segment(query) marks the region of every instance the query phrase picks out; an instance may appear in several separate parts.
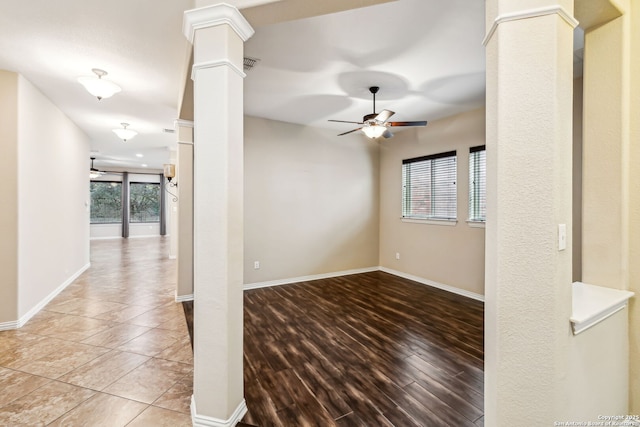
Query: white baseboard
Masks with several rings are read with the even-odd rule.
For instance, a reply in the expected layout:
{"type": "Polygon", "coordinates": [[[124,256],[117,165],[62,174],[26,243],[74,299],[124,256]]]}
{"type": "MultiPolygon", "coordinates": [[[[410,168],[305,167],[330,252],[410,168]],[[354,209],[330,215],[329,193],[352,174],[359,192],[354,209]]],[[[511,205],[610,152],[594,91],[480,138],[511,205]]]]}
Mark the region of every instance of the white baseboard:
{"type": "Polygon", "coordinates": [[[91,237],[90,240],[108,240],[121,239],[123,238],[119,235],[117,236],[109,236],[95,237],[91,237]]]}
{"type": "Polygon", "coordinates": [[[244,416],[247,412],[247,408],[245,400],[243,399],[229,419],[223,420],[207,416],[197,414],[196,406],[193,394],[191,397],[191,403],[190,407],[191,411],[192,425],[195,427],[234,427],[244,416]]]}
{"type": "Polygon", "coordinates": [[[181,295],[177,295],[177,291],[176,290],[175,298],[175,302],[179,303],[188,301],[192,301],[194,300],[194,296],[193,294],[181,295]]]}
{"type": "Polygon", "coordinates": [[[283,285],[328,278],[330,278],[348,275],[370,272],[379,270],[379,267],[368,267],[370,268],[355,269],[321,274],[304,276],[283,279],[245,284],[243,288],[245,290],[257,289],[259,288],[283,285]]]}
{"type": "Polygon", "coordinates": [[[90,267],[90,263],[87,263],[52,292],[24,315],[22,316],[16,321],[0,323],[0,330],[4,330],[17,329],[25,325],[28,321],[48,304],[54,298],[90,267]]]}
{"type": "Polygon", "coordinates": [[[479,294],[416,276],[406,273],[380,266],[366,268],[342,271],[283,279],[245,284],[243,289],[248,290],[296,283],[314,280],[330,278],[354,274],[366,273],[376,271],[382,271],[400,277],[443,290],[483,302],[485,298],[484,295],[479,294]]]}
{"type": "Polygon", "coordinates": [[[484,295],[479,294],[455,287],[447,285],[423,278],[406,273],[384,267],[379,267],[379,270],[384,272],[410,280],[456,294],[476,300],[483,302],[485,301],[484,295]]]}

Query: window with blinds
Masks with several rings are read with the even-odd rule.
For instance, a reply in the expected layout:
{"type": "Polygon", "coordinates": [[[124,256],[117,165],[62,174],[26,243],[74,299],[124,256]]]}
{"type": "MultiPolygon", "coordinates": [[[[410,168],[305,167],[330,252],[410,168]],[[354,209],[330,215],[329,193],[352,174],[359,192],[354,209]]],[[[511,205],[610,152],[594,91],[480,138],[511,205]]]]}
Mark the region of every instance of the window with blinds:
{"type": "Polygon", "coordinates": [[[418,219],[453,220],[457,219],[457,197],[456,182],[457,176],[456,151],[443,153],[403,160],[402,177],[403,186],[402,209],[402,218],[418,219]]]}
{"type": "Polygon", "coordinates": [[[486,150],[484,145],[470,148],[469,159],[469,221],[482,222],[486,221],[486,150]]]}

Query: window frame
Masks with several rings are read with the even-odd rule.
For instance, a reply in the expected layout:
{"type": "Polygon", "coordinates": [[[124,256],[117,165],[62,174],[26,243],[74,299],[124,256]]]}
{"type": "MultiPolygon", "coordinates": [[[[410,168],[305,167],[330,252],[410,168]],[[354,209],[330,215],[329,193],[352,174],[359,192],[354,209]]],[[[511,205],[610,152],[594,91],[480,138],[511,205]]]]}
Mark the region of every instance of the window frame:
{"type": "Polygon", "coordinates": [[[403,222],[424,223],[442,225],[455,225],[457,221],[458,210],[457,161],[457,150],[453,150],[444,152],[402,160],[402,205],[401,218],[403,222]],[[422,167],[429,168],[429,184],[428,195],[428,202],[430,211],[429,215],[420,215],[415,213],[415,207],[409,206],[412,202],[412,187],[420,191],[420,184],[411,185],[410,169],[407,164],[423,163],[422,167]],[[442,185],[452,185],[441,180],[450,178],[446,174],[453,175],[453,192],[442,185]],[[433,194],[443,192],[449,195],[440,200],[433,200],[433,194]],[[440,204],[448,200],[454,202],[453,210],[449,207],[443,208],[440,204]],[[436,215],[437,211],[443,209],[448,210],[446,215],[436,215]],[[438,167],[442,160],[453,161],[453,165],[442,164],[438,167]],[[442,171],[437,170],[442,167],[442,171]]]}
{"type": "Polygon", "coordinates": [[[470,226],[481,227],[486,223],[486,145],[469,147],[469,183],[468,206],[468,217],[467,222],[470,226]],[[484,153],[481,158],[475,153],[484,153]],[[480,185],[475,185],[476,181],[480,181],[480,185]],[[485,163],[480,164],[481,160],[485,163]],[[483,174],[480,176],[477,174],[483,174]]]}
{"type": "Polygon", "coordinates": [[[122,193],[123,183],[122,181],[108,180],[90,180],[90,212],[89,219],[90,225],[106,225],[123,224],[123,212],[124,206],[122,202],[122,193]],[[120,186],[120,195],[119,199],[120,201],[119,220],[115,221],[103,222],[94,222],[93,212],[93,208],[94,204],[93,194],[91,190],[91,186],[93,183],[100,184],[106,184],[110,185],[117,184],[120,186]]]}
{"type": "Polygon", "coordinates": [[[159,182],[132,181],[129,181],[129,196],[128,200],[129,220],[129,224],[153,224],[160,223],[160,219],[161,205],[162,202],[161,197],[161,193],[162,189],[159,182]],[[134,211],[131,206],[133,198],[132,185],[150,185],[157,186],[158,190],[158,201],[157,199],[158,207],[158,219],[154,221],[138,221],[134,220],[134,211]]]}

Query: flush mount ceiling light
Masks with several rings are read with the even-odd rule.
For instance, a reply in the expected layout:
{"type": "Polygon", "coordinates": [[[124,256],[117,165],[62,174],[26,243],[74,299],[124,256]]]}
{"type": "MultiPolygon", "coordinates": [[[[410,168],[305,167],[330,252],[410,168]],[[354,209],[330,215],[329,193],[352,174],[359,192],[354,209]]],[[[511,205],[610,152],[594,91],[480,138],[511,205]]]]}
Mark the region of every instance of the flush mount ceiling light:
{"type": "Polygon", "coordinates": [[[127,123],[122,123],[120,124],[124,127],[123,128],[119,128],[113,129],[112,130],[115,134],[125,142],[130,139],[134,137],[139,133],[134,130],[126,128],[130,125],[127,123]]]}
{"type": "Polygon", "coordinates": [[[81,77],[77,79],[86,89],[89,93],[97,97],[99,101],[104,98],[108,98],[121,91],[121,87],[110,81],[101,78],[108,74],[106,71],[95,68],[91,71],[96,74],[96,77],[81,77]]]}

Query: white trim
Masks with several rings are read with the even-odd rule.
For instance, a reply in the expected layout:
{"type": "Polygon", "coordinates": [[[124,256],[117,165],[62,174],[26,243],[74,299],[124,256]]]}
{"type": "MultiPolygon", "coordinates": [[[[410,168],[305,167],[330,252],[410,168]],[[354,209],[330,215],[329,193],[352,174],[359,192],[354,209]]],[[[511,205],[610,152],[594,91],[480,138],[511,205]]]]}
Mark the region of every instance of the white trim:
{"type": "Polygon", "coordinates": [[[194,296],[192,292],[192,294],[180,295],[178,295],[176,290],[175,295],[175,302],[179,303],[188,301],[192,301],[194,300],[194,296]]]}
{"type": "Polygon", "coordinates": [[[196,30],[227,24],[232,28],[241,39],[245,42],[253,35],[255,31],[236,7],[225,3],[220,3],[209,6],[185,11],[183,22],[183,33],[190,43],[194,43],[195,34],[196,30]]]}
{"type": "Polygon", "coordinates": [[[549,6],[508,13],[497,16],[482,42],[483,45],[486,46],[494,34],[500,24],[513,21],[557,14],[571,26],[575,29],[580,23],[563,7],[559,5],[552,5],[554,6],[549,6]]]}
{"type": "Polygon", "coordinates": [[[19,319],[15,321],[0,323],[0,331],[5,330],[18,329],[25,325],[28,321],[48,304],[54,298],[75,280],[90,267],[90,263],[87,263],[65,281],[46,297],[19,319]]]}
{"type": "Polygon", "coordinates": [[[240,77],[245,78],[246,74],[237,66],[232,62],[227,59],[221,59],[219,60],[211,61],[207,61],[199,63],[193,65],[191,79],[195,81],[195,73],[200,70],[219,67],[223,66],[227,66],[239,75],[240,77]]]}
{"type": "Polygon", "coordinates": [[[168,259],[172,260],[176,260],[177,258],[177,256],[175,255],[170,255],[169,254],[168,259]]]}
{"type": "Polygon", "coordinates": [[[458,221],[457,220],[439,219],[421,219],[413,218],[401,217],[401,221],[405,223],[427,224],[432,225],[452,226],[456,226],[458,221]]]}
{"type": "Polygon", "coordinates": [[[466,297],[483,302],[485,301],[484,295],[479,294],[448,285],[447,285],[433,281],[406,273],[384,267],[379,267],[379,270],[384,272],[404,278],[410,280],[446,291],[466,297]]]}
{"type": "Polygon", "coordinates": [[[19,329],[18,328],[19,321],[10,321],[8,322],[6,322],[0,323],[0,331],[11,330],[19,329]]]}
{"type": "Polygon", "coordinates": [[[101,237],[91,237],[90,240],[107,240],[122,239],[122,237],[120,236],[103,236],[101,237]]]}
{"type": "Polygon", "coordinates": [[[459,295],[483,302],[485,299],[484,295],[479,294],[448,285],[440,283],[399,271],[380,266],[373,267],[334,272],[315,275],[304,276],[291,278],[245,284],[243,289],[248,290],[303,282],[349,275],[380,271],[430,286],[459,295]]]}
{"type": "Polygon", "coordinates": [[[369,267],[367,268],[357,269],[312,275],[296,277],[284,279],[280,279],[269,281],[250,283],[244,285],[243,289],[248,290],[296,283],[342,276],[378,271],[380,267],[369,267]]]}
{"type": "Polygon", "coordinates": [[[234,412],[228,420],[222,420],[207,416],[197,414],[195,399],[192,394],[190,408],[191,412],[192,424],[195,427],[232,427],[239,423],[247,412],[247,407],[244,399],[242,400],[234,412]]]}
{"type": "Polygon", "coordinates": [[[194,122],[190,120],[179,119],[175,119],[174,122],[174,128],[177,127],[181,127],[194,128],[194,122]]]}
{"type": "Polygon", "coordinates": [[[468,220],[466,221],[469,227],[476,228],[485,228],[486,222],[487,221],[468,220]]]}
{"type": "Polygon", "coordinates": [[[610,317],[627,306],[628,300],[634,296],[634,292],[587,284],[582,282],[574,282],[572,285],[572,316],[569,318],[572,325],[573,334],[577,335],[582,332],[610,317]]]}

